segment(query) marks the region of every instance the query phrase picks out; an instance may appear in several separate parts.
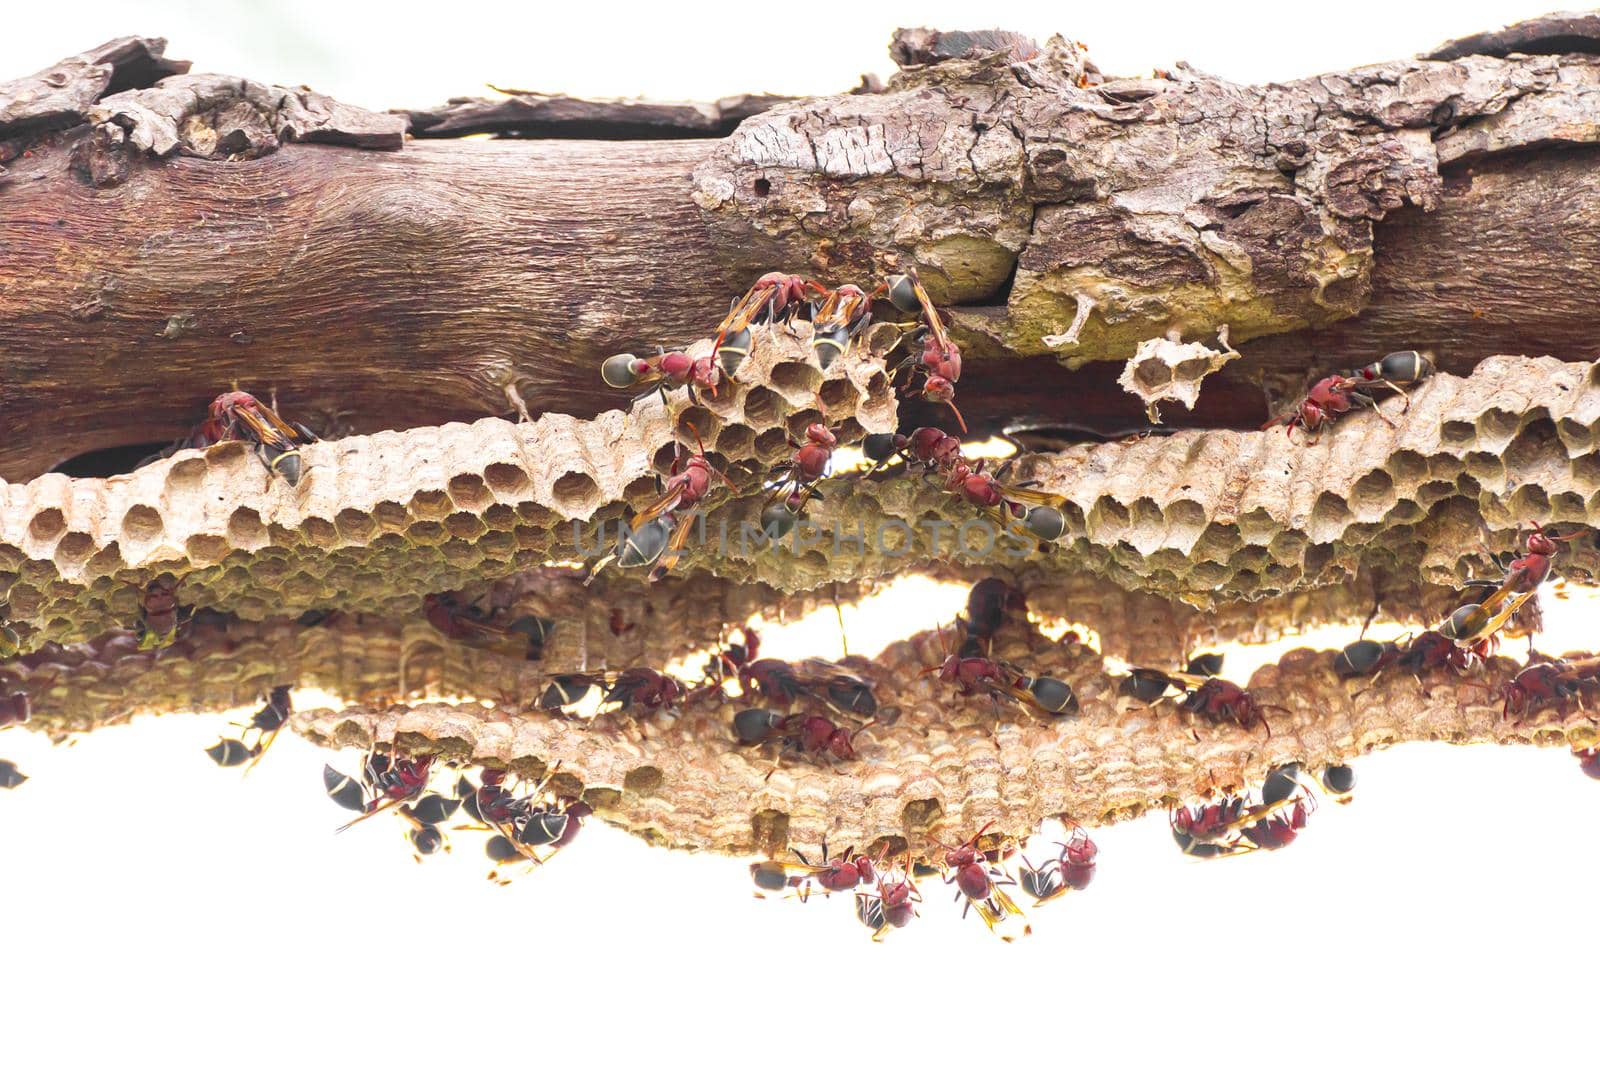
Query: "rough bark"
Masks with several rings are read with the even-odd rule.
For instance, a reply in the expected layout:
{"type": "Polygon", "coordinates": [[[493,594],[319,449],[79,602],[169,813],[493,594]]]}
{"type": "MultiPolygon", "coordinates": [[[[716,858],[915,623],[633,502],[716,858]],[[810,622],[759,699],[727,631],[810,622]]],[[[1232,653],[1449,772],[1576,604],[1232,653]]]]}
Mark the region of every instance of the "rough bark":
{"type": "Polygon", "coordinates": [[[1223,323],[1247,358],[1215,377],[1195,412],[1174,414],[1175,425],[1251,427],[1263,418],[1262,374],[1303,376],[1386,348],[1433,343],[1445,368],[1460,371],[1498,350],[1586,358],[1600,354],[1587,322],[1600,272],[1596,196],[1588,160],[1597,58],[1582,52],[1401,61],[1279,86],[1241,87],[1181,69],[1172,79],[1101,81],[1072,46],[1056,42],[1028,59],[982,50],[905,70],[883,93],[818,98],[767,109],[722,141],[414,143],[395,154],[299,144],[272,151],[281,133],[392,146],[398,120],[234,78],[145,85],[168,67],[131,63],[112,100],[79,103],[82,126],[9,138],[0,223],[13,236],[0,271],[0,410],[10,431],[0,447],[0,476],[26,478],[85,451],[177,438],[219,381],[270,386],[320,428],[368,433],[507,411],[503,386],[515,383],[535,409],[590,415],[611,403],[593,368],[604,355],[700,337],[756,273],[781,266],[839,280],[864,276],[892,261],[918,264],[939,299],[955,304],[970,358],[961,401],[989,429],[1020,410],[1114,432],[1140,423],[1142,410],[1106,373],[1069,373],[1062,362],[1126,359],[1138,342],[1174,330],[1203,341],[1223,323]],[[1095,302],[1075,344],[1050,347],[1077,315],[1080,295],[1095,302]],[[143,143],[203,154],[155,162],[137,152],[143,143]],[[94,410],[71,401],[85,380],[106,392],[94,410]],[[1054,356],[997,363],[986,355],[1054,356]]]}

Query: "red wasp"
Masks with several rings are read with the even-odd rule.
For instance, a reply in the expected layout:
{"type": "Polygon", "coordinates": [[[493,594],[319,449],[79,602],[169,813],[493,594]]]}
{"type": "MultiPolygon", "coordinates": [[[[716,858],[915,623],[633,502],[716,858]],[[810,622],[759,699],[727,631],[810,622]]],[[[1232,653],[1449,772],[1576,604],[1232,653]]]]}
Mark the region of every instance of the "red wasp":
{"type": "MultiPolygon", "coordinates": [[[[498,825],[500,829],[525,850],[546,847],[554,851],[564,848],[577,836],[584,818],[592,813],[592,806],[576,798],[562,797],[551,803],[530,805],[507,823],[498,825]]],[[[545,858],[525,851],[524,854],[542,863],[545,858]]]]}
{"type": "MultiPolygon", "coordinates": [[[[676,525],[663,550],[658,550],[648,579],[654,581],[665,575],[676,564],[693,526],[692,516],[710,491],[713,476],[732,488],[726,477],[711,466],[697,431],[690,427],[699,448],[698,454],[690,455],[683,470],[678,472],[678,457],[674,458],[670,474],[660,497],[634,517],[631,524],[632,534],[637,535],[652,524],[670,516],[676,525]]],[[[589,579],[599,570],[598,564],[589,579]]]]}
{"type": "Polygon", "coordinates": [[[873,931],[872,941],[879,942],[890,929],[904,928],[916,915],[915,906],[922,898],[912,878],[912,864],[908,853],[904,873],[899,879],[891,879],[886,875],[879,879],[876,893],[857,892],[855,896],[855,909],[858,920],[873,931]]]}
{"type": "Polygon", "coordinates": [[[724,372],[731,377],[742,360],[750,353],[752,341],[749,327],[754,323],[792,317],[810,294],[826,295],[828,290],[797,275],[770,272],[761,276],[742,297],[734,301],[728,314],[719,326],[712,350],[713,357],[719,358],[724,372]]]}
{"type": "Polygon", "coordinates": [[[255,732],[256,736],[253,742],[248,744],[242,739],[224,738],[205,752],[219,767],[232,767],[249,762],[252,768],[263,757],[288,721],[292,711],[290,696],[292,686],[284,685],[272,689],[266,702],[243,728],[245,733],[255,732]]]}
{"type": "Polygon", "coordinates": [[[630,389],[638,386],[658,383],[664,402],[668,387],[685,386],[690,404],[698,403],[695,393],[696,386],[707,391],[715,398],[722,373],[713,354],[693,358],[683,351],[665,351],[659,346],[655,356],[639,357],[624,353],[607,358],[601,365],[602,380],[614,389],[630,389]]]}
{"type": "Polygon", "coordinates": [[[1405,645],[1397,665],[1420,679],[1424,674],[1448,666],[1461,674],[1473,669],[1479,661],[1477,656],[1469,650],[1458,646],[1437,630],[1426,630],[1405,645]]]}
{"type": "Polygon", "coordinates": [[[31,701],[26,691],[18,691],[0,697],[0,727],[29,722],[31,715],[31,701]]]}
{"type": "Polygon", "coordinates": [[[1265,850],[1276,850],[1291,844],[1308,823],[1312,802],[1309,796],[1303,796],[1295,799],[1288,809],[1240,826],[1240,835],[1257,848],[1265,850]]]}
{"type": "MultiPolygon", "coordinates": [[[[977,913],[991,932],[1009,915],[1023,916],[1023,912],[1000,887],[1017,883],[991,864],[984,852],[976,846],[990,825],[984,826],[965,843],[945,850],[942,865],[944,881],[957,887],[957,899],[965,898],[963,917],[975,904],[977,913]]],[[[1022,935],[1031,934],[1031,926],[1024,924],[1022,935]]]]}
{"type": "Polygon", "coordinates": [[[615,711],[641,718],[673,706],[682,698],[694,699],[709,692],[709,686],[688,692],[675,678],[650,668],[632,667],[613,674],[593,673],[574,673],[554,676],[538,701],[539,707],[549,711],[559,711],[579,702],[586,696],[592,687],[604,686],[601,705],[616,705],[615,711]]]}
{"type": "Polygon", "coordinates": [[[619,711],[641,717],[672,706],[685,692],[682,686],[673,678],[650,668],[632,667],[619,672],[611,682],[601,700],[602,705],[616,704],[619,711]]]}
{"type": "Polygon", "coordinates": [[[814,484],[826,476],[838,443],[837,438],[823,423],[813,423],[807,427],[805,442],[789,442],[797,449],[790,459],[774,468],[772,473],[778,478],[772,499],[784,497],[792,500],[796,494],[810,495],[814,484]]]}
{"type": "Polygon", "coordinates": [[[1374,399],[1363,390],[1366,383],[1335,374],[1322,379],[1313,385],[1306,397],[1298,403],[1292,413],[1274,417],[1262,425],[1263,430],[1285,423],[1290,437],[1294,428],[1299,425],[1308,435],[1314,434],[1325,424],[1352,410],[1355,405],[1370,407],[1392,426],[1393,422],[1381,410],[1374,399]]]}
{"type": "Polygon", "coordinates": [[[1560,543],[1581,536],[1583,530],[1559,537],[1546,534],[1538,523],[1534,521],[1526,552],[1512,560],[1501,579],[1469,583],[1490,589],[1487,595],[1460,605],[1439,628],[1441,634],[1485,657],[1493,652],[1496,635],[1520,612],[1525,613],[1538,589],[1550,576],[1554,557],[1560,548],[1560,543]]]}
{"type": "Polygon", "coordinates": [[[1267,736],[1271,737],[1271,728],[1263,713],[1267,708],[1288,711],[1280,705],[1260,705],[1248,691],[1225,679],[1210,677],[1189,692],[1181,705],[1183,711],[1191,715],[1197,715],[1215,724],[1232,721],[1248,731],[1258,722],[1265,728],[1267,736]]]}
{"type": "Polygon", "coordinates": [[[1589,777],[1600,780],[1600,749],[1594,748],[1574,750],[1574,756],[1578,758],[1581,770],[1589,777]]]}
{"type": "Polygon", "coordinates": [[[720,687],[728,676],[736,678],[742,696],[749,699],[759,697],[786,710],[800,697],[808,697],[832,710],[860,717],[873,716],[879,708],[870,683],[833,662],[822,658],[809,657],[797,663],[770,658],[755,659],[760,649],[759,635],[747,627],[742,629],[743,643],[730,645],[711,659],[705,675],[709,686],[720,687]]]}
{"type": "Polygon", "coordinates": [[[1169,818],[1172,834],[1181,851],[1197,858],[1212,858],[1238,854],[1251,849],[1241,834],[1243,826],[1268,816],[1247,804],[1244,797],[1234,796],[1203,805],[1183,806],[1173,810],[1169,818]]]}
{"type": "Polygon", "coordinates": [[[825,894],[837,891],[852,891],[859,885],[870,885],[876,880],[876,870],[872,859],[865,855],[855,856],[852,848],[830,859],[827,844],[823,841],[821,864],[816,864],[797,849],[790,849],[800,861],[799,865],[780,860],[761,861],[750,865],[752,878],[759,891],[778,892],[788,889],[798,889],[801,901],[808,899],[812,882],[825,894]]]}
{"type": "Polygon", "coordinates": [[[363,762],[361,780],[352,779],[328,765],[324,770],[324,786],[329,796],[342,807],[361,812],[356,818],[337,829],[341,832],[388,808],[415,800],[425,792],[431,772],[433,756],[426,756],[413,759],[380,755],[372,752],[363,762]]]}
{"type": "Polygon", "coordinates": [[[779,742],[782,749],[812,756],[829,756],[838,761],[849,761],[858,758],[854,749],[854,738],[873,724],[869,723],[852,730],[842,727],[821,715],[785,714],[768,708],[750,708],[738,712],[734,718],[733,728],[735,737],[741,744],[753,746],[779,742]]]}
{"type": "Polygon", "coordinates": [[[445,637],[493,653],[521,660],[537,660],[542,658],[545,643],[554,625],[550,620],[534,615],[521,616],[506,624],[496,622],[476,605],[464,601],[455,593],[426,594],[423,599],[423,614],[431,626],[445,637]]]}
{"type": "Polygon", "coordinates": [[[1510,717],[1519,720],[1543,707],[1553,704],[1562,705],[1589,692],[1600,690],[1600,656],[1576,660],[1556,660],[1537,663],[1525,667],[1503,686],[1502,719],[1510,717]]]}
{"type": "Polygon", "coordinates": [[[439,824],[452,817],[462,804],[458,782],[457,796],[450,797],[437,793],[424,793],[412,804],[400,806],[397,810],[409,825],[407,838],[414,850],[413,858],[420,862],[424,857],[449,848],[439,824]]]}
{"type": "Polygon", "coordinates": [[[1064,895],[1069,891],[1086,889],[1092,880],[1096,865],[1097,847],[1081,826],[1071,822],[1071,833],[1067,842],[1062,844],[1060,854],[1037,867],[1024,857],[1024,869],[1019,876],[1021,888],[1035,899],[1035,907],[1064,895]]]}
{"type": "Polygon", "coordinates": [[[139,618],[134,628],[139,650],[146,651],[170,647],[178,639],[180,629],[192,618],[193,609],[178,605],[177,590],[184,580],[163,572],[140,589],[139,618]]]}
{"type": "Polygon", "coordinates": [[[27,781],[29,776],[23,774],[13,761],[0,759],[0,789],[15,789],[27,781]]]}
{"type": "Polygon", "coordinates": [[[985,461],[981,459],[971,467],[963,460],[954,461],[945,471],[944,489],[983,511],[994,513],[1002,527],[1011,535],[1043,546],[1061,537],[1066,532],[1066,519],[1062,507],[1066,502],[1062,497],[1021,487],[1002,485],[997,476],[984,472],[985,461]]]}
{"type": "Polygon", "coordinates": [[[922,674],[937,672],[940,682],[956,685],[964,697],[986,692],[995,700],[1010,700],[1049,718],[1077,711],[1077,698],[1067,683],[1045,676],[1030,678],[1009,664],[986,656],[966,655],[957,651],[948,654],[940,664],[924,668],[922,674]]]}
{"type": "Polygon", "coordinates": [[[188,446],[202,448],[226,441],[242,440],[251,444],[261,462],[271,472],[281,474],[291,486],[297,485],[305,468],[297,447],[315,442],[320,439],[302,424],[285,422],[278,414],[275,405],[267,407],[249,393],[236,390],[219,395],[209,406],[207,418],[198,426],[188,441],[188,446]]]}
{"type": "Polygon", "coordinates": [[[900,366],[911,366],[914,374],[920,371],[923,381],[919,394],[928,401],[948,405],[964,435],[968,429],[954,402],[955,386],[961,375],[961,358],[959,349],[947,335],[940,316],[914,272],[889,277],[878,292],[886,292],[896,309],[908,312],[920,311],[924,321],[921,337],[922,348],[919,354],[907,357],[894,369],[897,373],[900,366]]]}
{"type": "Polygon", "coordinates": [[[857,336],[868,326],[871,320],[871,300],[867,293],[855,285],[847,284],[826,292],[822,302],[812,314],[813,337],[811,343],[817,354],[821,368],[826,371],[835,359],[846,354],[857,336]]]}
{"type": "Polygon", "coordinates": [[[925,472],[950,470],[955,464],[962,461],[960,439],[932,427],[916,428],[910,435],[891,433],[867,435],[862,442],[863,455],[874,464],[862,477],[870,476],[897,458],[909,465],[921,466],[925,472]]]}

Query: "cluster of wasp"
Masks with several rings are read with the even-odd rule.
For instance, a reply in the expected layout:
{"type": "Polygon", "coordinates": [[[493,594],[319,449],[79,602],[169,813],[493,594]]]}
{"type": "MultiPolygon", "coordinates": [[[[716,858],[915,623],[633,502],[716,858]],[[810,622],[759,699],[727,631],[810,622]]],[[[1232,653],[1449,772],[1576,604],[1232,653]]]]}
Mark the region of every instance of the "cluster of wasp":
{"type": "MultiPolygon", "coordinates": [[[[718,328],[710,351],[696,358],[682,351],[661,351],[645,358],[623,353],[606,359],[600,368],[603,381],[616,389],[667,389],[682,386],[690,405],[732,380],[752,349],[754,328],[810,319],[812,348],[823,371],[863,341],[870,358],[883,358],[893,381],[904,379],[903,390],[948,407],[963,434],[967,428],[955,403],[955,388],[961,373],[961,355],[942,318],[914,271],[890,275],[870,291],[848,283],[832,290],[799,276],[773,272],[762,276],[732,307],[718,328]],[[882,329],[893,338],[878,347],[868,335],[877,303],[885,303],[899,314],[916,316],[911,323],[879,321],[871,333],[882,329]]],[[[875,476],[895,460],[931,479],[945,491],[998,521],[1002,531],[1042,549],[1061,536],[1066,526],[1060,497],[1003,482],[1004,470],[987,472],[984,460],[970,461],[962,456],[960,438],[930,427],[904,433],[869,435],[862,447],[873,466],[863,477],[875,476]]],[[[712,466],[701,444],[697,454],[676,458],[656,500],[635,514],[611,551],[597,562],[590,574],[609,564],[646,571],[652,580],[667,574],[680,558],[697,511],[722,475],[712,466]]],[[[829,475],[839,437],[826,423],[809,424],[803,441],[790,441],[794,454],[767,472],[768,495],[760,524],[768,537],[781,538],[792,530],[829,475]]]]}
{"type": "Polygon", "coordinates": [[[1203,859],[1235,856],[1261,850],[1274,851],[1290,845],[1307,826],[1316,806],[1313,790],[1318,789],[1342,804],[1351,801],[1355,783],[1354,769],[1342,764],[1327,766],[1314,778],[1297,762],[1273,768],[1259,789],[1245,795],[1233,794],[1205,804],[1181,806],[1170,811],[1169,820],[1175,842],[1184,854],[1203,859]]]}
{"type": "MultiPolygon", "coordinates": [[[[1341,678],[1374,677],[1390,667],[1406,671],[1421,679],[1429,671],[1448,669],[1460,674],[1470,674],[1498,649],[1502,635],[1518,631],[1526,635],[1530,646],[1529,662],[1501,687],[1502,718],[1521,722],[1548,708],[1564,712],[1583,705],[1586,698],[1600,696],[1600,655],[1570,660],[1541,657],[1532,651],[1533,636],[1543,627],[1537,592],[1553,574],[1553,563],[1562,543],[1582,536],[1583,530],[1559,536],[1548,533],[1534,521],[1524,550],[1513,555],[1497,578],[1472,580],[1463,588],[1464,600],[1436,627],[1397,641],[1358,640],[1339,651],[1333,667],[1341,678]]],[[[1574,751],[1585,774],[1600,779],[1600,749],[1582,748],[1574,751]]]]}
{"type": "Polygon", "coordinates": [[[559,764],[535,782],[522,780],[501,769],[480,769],[477,783],[461,772],[448,792],[430,791],[436,760],[431,756],[408,758],[371,752],[363,760],[358,777],[352,777],[327,764],[323,769],[324,787],[329,797],[340,807],[358,814],[339,828],[341,832],[380,813],[389,812],[401,819],[417,859],[450,849],[443,824],[460,814],[468,821],[454,828],[489,832],[484,851],[493,864],[489,879],[505,884],[509,878],[505,871],[521,865],[540,866],[575,839],[584,820],[593,810],[578,797],[560,795],[549,788],[559,764]]]}
{"type": "Polygon", "coordinates": [[[1024,911],[1006,891],[1006,887],[1019,887],[1033,900],[1036,907],[1088,887],[1095,873],[1098,848],[1081,826],[1063,818],[1068,835],[1054,854],[1037,863],[1023,855],[1013,837],[988,834],[988,825],[961,844],[940,846],[934,863],[915,862],[908,853],[891,864],[891,849],[887,844],[873,857],[848,850],[831,858],[824,842],[819,864],[792,848],[793,860],[765,860],[749,865],[758,897],[777,892],[807,901],[814,891],[825,896],[835,892],[853,892],[855,915],[878,942],[891,930],[909,925],[923,899],[918,883],[937,877],[955,888],[954,900],[962,904],[962,915],[977,914],[986,928],[1008,941],[1032,933],[1024,911]],[[1009,869],[1012,862],[1020,862],[1020,870],[1009,869]]]}

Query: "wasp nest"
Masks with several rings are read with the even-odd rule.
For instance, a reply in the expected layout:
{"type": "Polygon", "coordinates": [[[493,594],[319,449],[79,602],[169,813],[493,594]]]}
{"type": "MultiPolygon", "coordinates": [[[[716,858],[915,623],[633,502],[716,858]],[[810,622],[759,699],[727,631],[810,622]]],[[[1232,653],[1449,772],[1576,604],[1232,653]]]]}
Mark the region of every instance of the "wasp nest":
{"type": "Polygon", "coordinates": [[[1190,722],[1170,701],[1147,706],[1123,695],[1096,653],[1077,641],[1053,642],[1033,631],[1014,627],[997,639],[995,652],[1072,684],[1081,708],[1075,716],[1043,722],[983,694],[964,698],[925,672],[945,658],[939,633],[927,632],[892,646],[874,660],[848,664],[899,717],[874,724],[854,742],[859,759],[830,766],[737,745],[729,722],[746,701],[720,701],[674,718],[590,722],[584,729],[542,713],[437,704],[308,712],[296,719],[297,729],[326,744],[363,747],[379,744],[508,767],[536,776],[555,763],[571,780],[562,791],[582,794],[606,820],[659,842],[744,853],[812,846],[871,848],[884,839],[908,841],[918,848],[953,831],[994,822],[996,831],[1027,837],[1043,819],[1061,814],[1093,826],[1194,796],[1245,788],[1279,764],[1333,765],[1402,741],[1592,743],[1597,733],[1586,715],[1546,713],[1533,724],[1508,724],[1484,687],[1498,688],[1517,667],[1497,659],[1477,678],[1421,681],[1399,670],[1371,679],[1338,680],[1329,654],[1299,650],[1257,674],[1250,691],[1267,709],[1271,735],[1242,736],[1239,725],[1190,722]]]}
{"type": "Polygon", "coordinates": [[[446,590],[580,554],[573,523],[621,516],[621,504],[642,505],[658,493],[657,477],[699,439],[726,465],[734,485],[760,485],[748,471],[769,467],[791,452],[790,437],[826,415],[844,441],[894,427],[895,405],[884,367],[869,360],[839,360],[824,374],[818,369],[801,325],[797,336],[782,328],[764,332],[732,382],[695,405],[655,394],[587,421],[553,414],[520,425],[497,418],[313,444],[302,449],[308,474],[296,487],[272,476],[240,442],[187,451],[109,479],[75,479],[51,473],[23,485],[0,484],[0,578],[8,587],[9,619],[27,633],[29,645],[89,637],[138,618],[138,588],[163,572],[181,578],[183,602],[261,620],[321,608],[396,614],[415,610],[424,592],[446,590]]]}

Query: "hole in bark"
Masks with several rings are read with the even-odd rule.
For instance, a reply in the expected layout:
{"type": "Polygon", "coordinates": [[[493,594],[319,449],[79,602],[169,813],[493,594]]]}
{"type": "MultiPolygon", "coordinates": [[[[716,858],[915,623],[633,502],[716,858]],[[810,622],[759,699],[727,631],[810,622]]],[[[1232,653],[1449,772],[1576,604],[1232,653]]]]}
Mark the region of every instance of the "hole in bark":
{"type": "Polygon", "coordinates": [[[115,446],[89,451],[67,459],[51,468],[51,473],[60,473],[73,478],[84,477],[103,478],[131,472],[139,467],[142,462],[170,446],[172,441],[166,441],[115,446]]]}
{"type": "Polygon", "coordinates": [[[765,197],[769,195],[771,191],[771,182],[767,179],[762,177],[754,180],[752,188],[755,195],[759,197],[765,197]]]}

